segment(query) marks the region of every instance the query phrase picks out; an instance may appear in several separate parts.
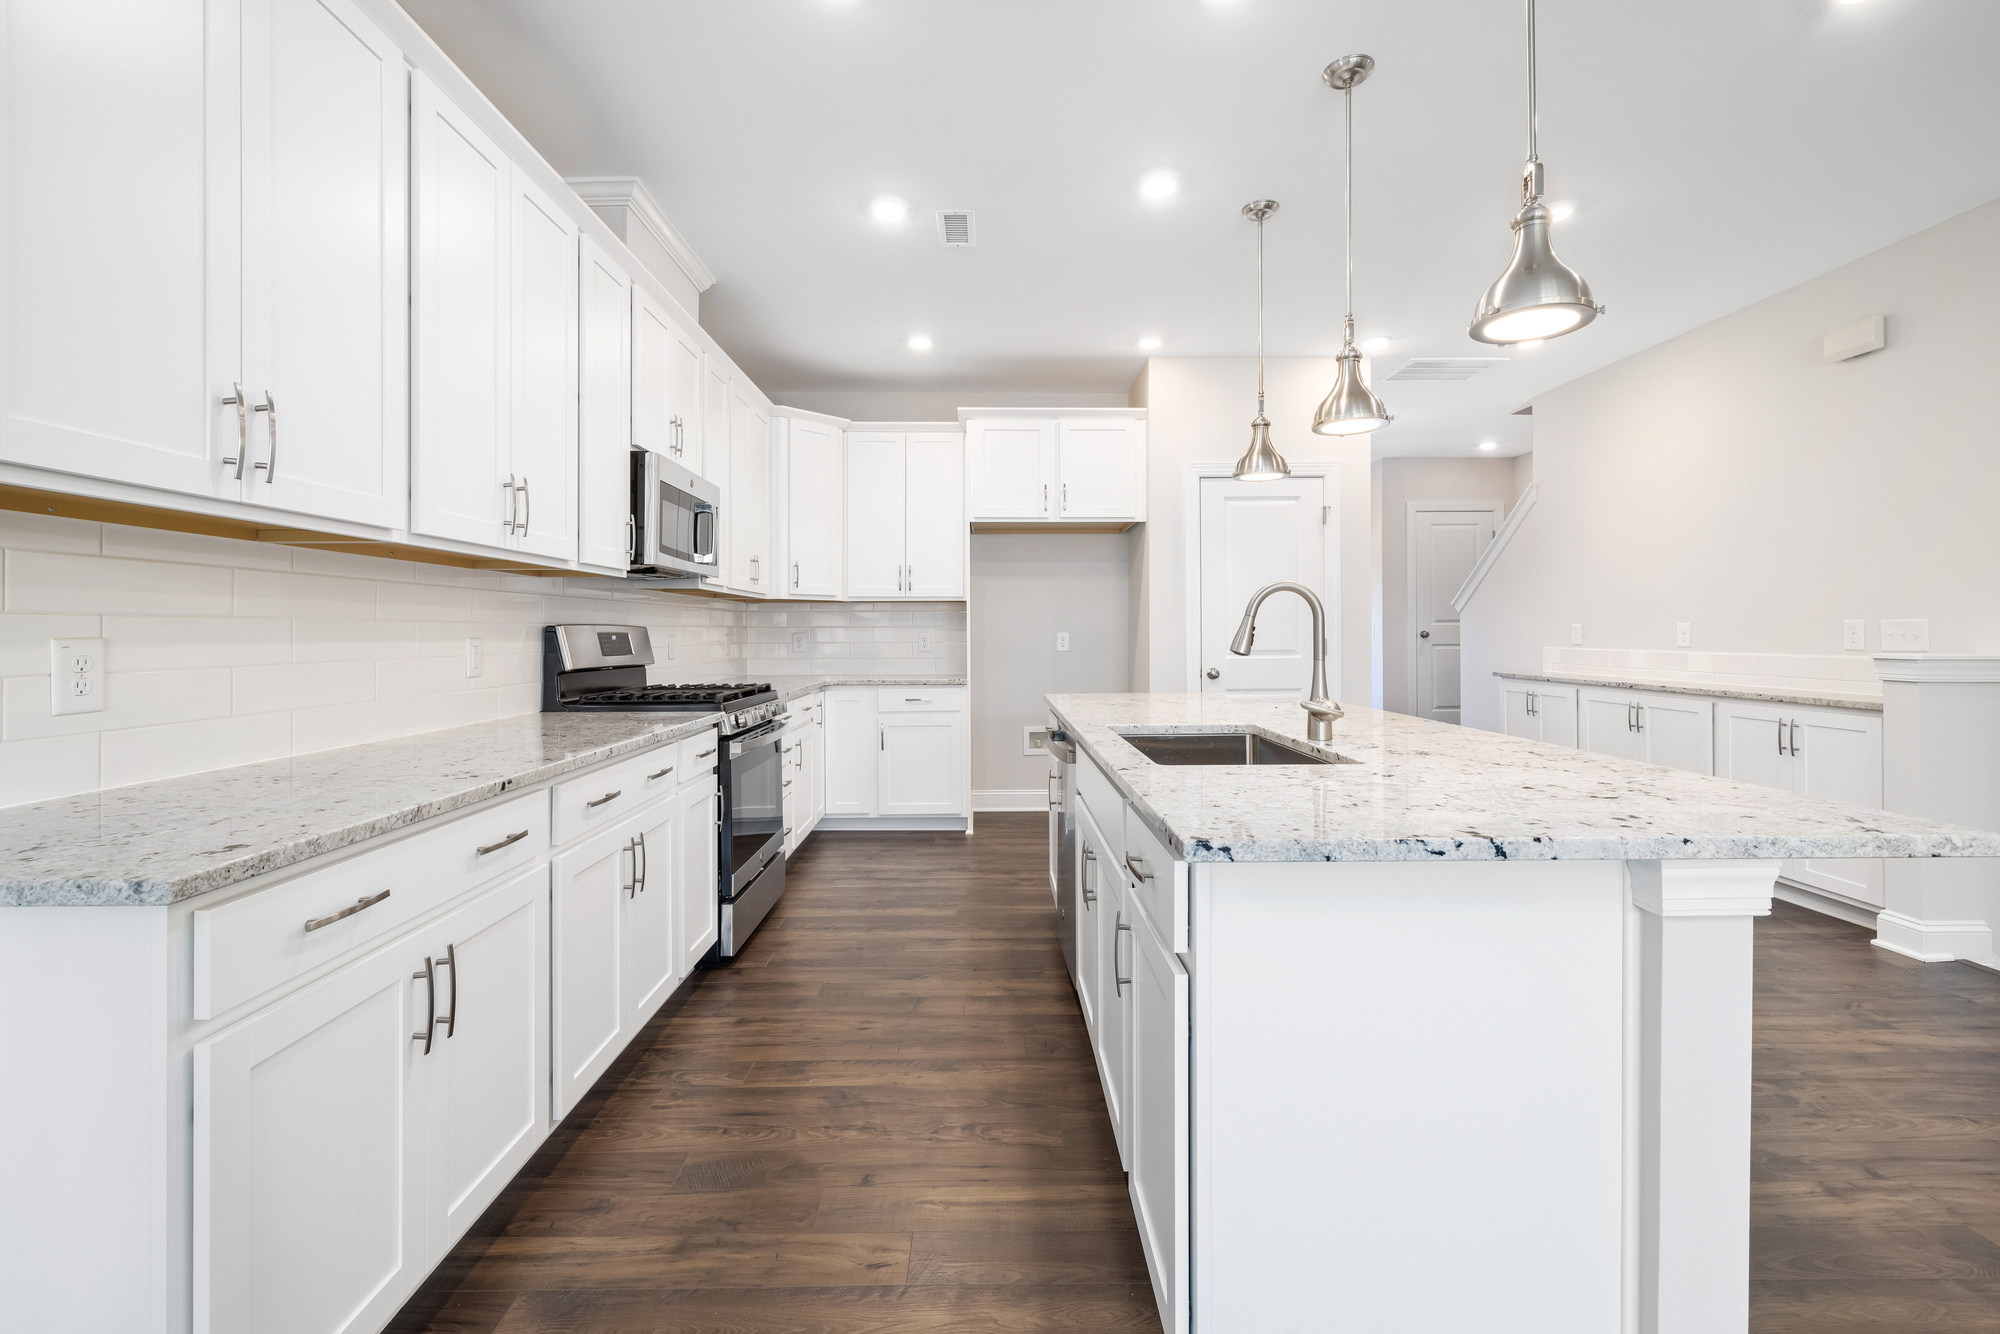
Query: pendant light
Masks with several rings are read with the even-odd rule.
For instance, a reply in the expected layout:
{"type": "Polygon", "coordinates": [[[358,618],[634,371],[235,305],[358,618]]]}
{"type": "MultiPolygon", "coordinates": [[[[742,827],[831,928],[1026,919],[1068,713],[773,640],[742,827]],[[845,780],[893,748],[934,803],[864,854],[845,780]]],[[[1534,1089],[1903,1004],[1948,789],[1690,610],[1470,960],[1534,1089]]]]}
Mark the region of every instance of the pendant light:
{"type": "Polygon", "coordinates": [[[1361,368],[1361,358],[1354,342],[1355,321],[1352,297],[1352,88],[1367,78],[1376,64],[1370,55],[1346,55],[1328,65],[1322,75],[1328,86],[1344,94],[1344,205],[1346,221],[1346,308],[1342,348],[1332,389],[1317,409],[1311,430],[1320,435],[1347,436],[1371,432],[1389,424],[1393,419],[1379,398],[1368,387],[1361,368]]]}
{"type": "Polygon", "coordinates": [[[1257,413],[1251,425],[1251,439],[1248,447],[1233,469],[1234,478],[1249,481],[1274,481],[1291,475],[1288,464],[1271,443],[1268,420],[1265,413],[1264,356],[1264,259],[1263,232],[1265,219],[1280,207],[1276,201],[1265,199],[1245,204],[1241,212],[1257,224],[1258,281],[1258,354],[1257,413]]]}
{"type": "Polygon", "coordinates": [[[1522,176],[1522,206],[1513,223],[1514,251],[1507,268],[1481,299],[1468,330],[1474,340],[1494,344],[1516,344],[1559,336],[1587,326],[1604,308],[1594,303],[1588,284],[1554,255],[1550,240],[1551,210],[1541,202],[1544,166],[1538,158],[1535,0],[1526,0],[1527,30],[1528,153],[1522,176]]]}

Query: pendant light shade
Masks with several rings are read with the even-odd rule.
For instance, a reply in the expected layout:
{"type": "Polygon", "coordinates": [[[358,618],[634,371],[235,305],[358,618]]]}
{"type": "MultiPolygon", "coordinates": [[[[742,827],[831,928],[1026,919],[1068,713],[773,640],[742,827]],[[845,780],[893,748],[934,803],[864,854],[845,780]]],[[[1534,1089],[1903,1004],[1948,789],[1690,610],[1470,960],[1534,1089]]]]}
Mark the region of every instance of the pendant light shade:
{"type": "Polygon", "coordinates": [[[1268,420],[1265,415],[1264,368],[1264,303],[1263,226],[1265,219],[1279,207],[1276,201],[1266,199],[1251,202],[1243,207],[1242,213],[1258,225],[1258,397],[1257,414],[1253,419],[1249,446],[1233,467],[1233,475],[1236,479],[1250,481],[1275,481],[1290,475],[1290,467],[1271,442],[1268,420]]]}
{"type": "Polygon", "coordinates": [[[1535,51],[1535,0],[1526,0],[1529,135],[1528,158],[1522,175],[1522,206],[1513,223],[1514,251],[1507,268],[1482,297],[1468,330],[1474,340],[1492,344],[1513,344],[1552,338],[1584,327],[1604,310],[1593,300],[1588,284],[1554,255],[1550,236],[1553,214],[1541,201],[1544,168],[1538,156],[1535,51]]]}
{"type": "Polygon", "coordinates": [[[1344,206],[1346,221],[1346,311],[1343,328],[1343,343],[1332,388],[1316,410],[1311,430],[1319,435],[1348,436],[1369,433],[1389,424],[1393,419],[1382,402],[1367,385],[1354,339],[1355,323],[1352,298],[1352,89],[1370,75],[1376,63],[1370,56],[1359,54],[1342,57],[1328,65],[1322,75],[1328,86],[1344,94],[1344,206]]]}

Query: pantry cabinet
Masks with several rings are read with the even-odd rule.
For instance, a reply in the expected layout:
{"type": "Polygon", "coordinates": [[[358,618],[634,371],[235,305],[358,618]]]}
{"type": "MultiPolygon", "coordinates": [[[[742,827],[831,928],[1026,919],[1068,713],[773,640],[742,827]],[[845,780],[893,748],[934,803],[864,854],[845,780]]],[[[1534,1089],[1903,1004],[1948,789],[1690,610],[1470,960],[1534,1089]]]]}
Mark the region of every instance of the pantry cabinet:
{"type": "Polygon", "coordinates": [[[239,5],[38,5],[11,18],[5,55],[11,126],[6,163],[7,424],[0,459],[73,474],[384,528],[400,527],[407,517],[409,92],[403,53],[347,0],[245,0],[239,5]],[[135,231],[129,210],[80,208],[110,181],[141,204],[144,224],[135,231]]]}
{"type": "Polygon", "coordinates": [[[623,574],[630,568],[633,542],[630,523],[631,305],[632,281],[621,265],[588,236],[581,245],[579,395],[579,560],[583,565],[623,574]]]}
{"type": "Polygon", "coordinates": [[[1503,679],[1503,728],[1507,735],[1575,747],[1578,743],[1578,696],[1576,687],[1503,679]]]}
{"type": "Polygon", "coordinates": [[[965,426],[970,522],[1087,523],[1132,523],[1146,518],[1146,425],[1141,414],[1109,411],[1089,416],[1039,418],[1030,416],[969,419],[965,426]]]}
{"type": "Polygon", "coordinates": [[[963,438],[955,433],[848,433],[846,444],[846,597],[855,600],[955,600],[965,597],[967,548],[964,501],[963,438]]]}

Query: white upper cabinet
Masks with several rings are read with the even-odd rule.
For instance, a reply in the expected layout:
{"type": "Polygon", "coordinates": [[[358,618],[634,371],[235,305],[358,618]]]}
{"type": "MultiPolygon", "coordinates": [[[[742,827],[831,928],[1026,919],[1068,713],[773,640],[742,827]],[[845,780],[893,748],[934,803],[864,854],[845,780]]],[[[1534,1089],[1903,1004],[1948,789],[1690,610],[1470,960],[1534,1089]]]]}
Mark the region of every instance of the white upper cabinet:
{"type": "Polygon", "coordinates": [[[703,577],[702,583],[714,587],[722,587],[729,583],[734,535],[729,516],[732,508],[730,414],[732,379],[727,363],[719,358],[704,358],[702,403],[703,437],[701,446],[704,466],[698,474],[719,488],[724,518],[718,526],[718,574],[703,577]]]}
{"type": "Polygon", "coordinates": [[[828,423],[790,417],[786,422],[786,496],[788,563],[780,593],[803,597],[837,597],[840,593],[841,538],[840,473],[840,430],[828,423]]]}
{"type": "Polygon", "coordinates": [[[857,600],[911,599],[954,600],[965,597],[966,525],[964,510],[963,438],[954,433],[847,433],[847,507],[846,511],[847,597],[857,600]]]}
{"type": "Polygon", "coordinates": [[[38,4],[12,11],[5,57],[10,119],[6,166],[6,435],[0,455],[10,462],[387,528],[403,525],[407,506],[408,89],[402,52],[345,0],[251,0],[239,6],[182,3],[38,4]],[[113,210],[77,208],[112,179],[142,202],[143,226],[113,210]]]}
{"type": "Polygon", "coordinates": [[[1080,417],[974,419],[967,423],[965,460],[971,522],[1087,523],[1142,521],[1146,516],[1146,425],[1140,416],[1122,414],[1080,417]]]}
{"type": "Polygon", "coordinates": [[[727,562],[731,587],[744,592],[770,596],[776,586],[771,556],[771,435],[769,411],[748,381],[737,378],[731,380],[729,409],[730,481],[724,519],[731,533],[727,562]]]}
{"type": "Polygon", "coordinates": [[[704,478],[711,476],[704,468],[703,448],[704,426],[701,391],[703,378],[704,354],[701,342],[674,323],[668,351],[667,382],[667,406],[672,456],[685,467],[704,478]]]}
{"type": "Polygon", "coordinates": [[[578,430],[578,231],[573,221],[515,167],[512,203],[512,365],[510,479],[514,484],[511,547],[564,561],[578,558],[578,430]]]}
{"type": "Polygon", "coordinates": [[[632,284],[624,269],[594,241],[583,238],[580,285],[579,559],[582,564],[624,573],[630,566],[631,313],[632,284]]]}
{"type": "Polygon", "coordinates": [[[672,456],[674,443],[669,405],[669,374],[674,331],[664,303],[643,287],[634,284],[632,304],[632,367],[631,446],[672,456]]]}

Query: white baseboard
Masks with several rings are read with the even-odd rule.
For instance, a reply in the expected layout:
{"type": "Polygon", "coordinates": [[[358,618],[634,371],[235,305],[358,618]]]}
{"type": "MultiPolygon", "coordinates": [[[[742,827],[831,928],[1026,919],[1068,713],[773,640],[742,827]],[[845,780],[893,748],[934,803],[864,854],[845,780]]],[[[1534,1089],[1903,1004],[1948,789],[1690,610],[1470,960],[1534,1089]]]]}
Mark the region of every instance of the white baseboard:
{"type": "Polygon", "coordinates": [[[1853,924],[1877,930],[1879,910],[1853,903],[1780,879],[1774,887],[1773,898],[1853,924]]]}
{"type": "Polygon", "coordinates": [[[1993,933],[1987,922],[1976,920],[1954,921],[1922,921],[1884,910],[1878,917],[1878,935],[1873,944],[1924,962],[1941,962],[1963,959],[1978,962],[1993,961],[1993,933]]]}
{"type": "Polygon", "coordinates": [[[824,816],[815,827],[816,831],[845,832],[945,831],[965,831],[969,825],[968,817],[961,815],[924,817],[824,816]]]}
{"type": "Polygon", "coordinates": [[[975,812],[1045,811],[1049,805],[1048,789],[1044,786],[1032,789],[1010,790],[973,790],[973,808],[975,812]]]}

